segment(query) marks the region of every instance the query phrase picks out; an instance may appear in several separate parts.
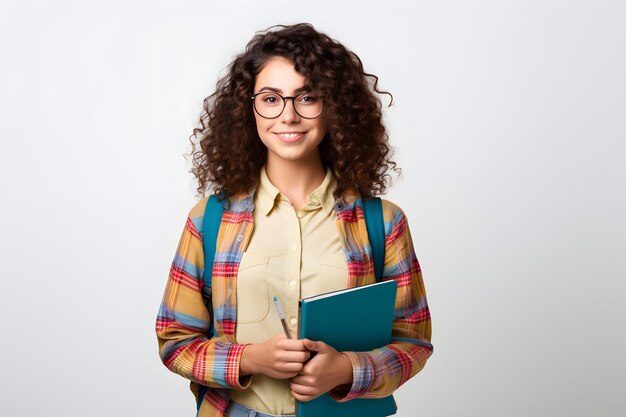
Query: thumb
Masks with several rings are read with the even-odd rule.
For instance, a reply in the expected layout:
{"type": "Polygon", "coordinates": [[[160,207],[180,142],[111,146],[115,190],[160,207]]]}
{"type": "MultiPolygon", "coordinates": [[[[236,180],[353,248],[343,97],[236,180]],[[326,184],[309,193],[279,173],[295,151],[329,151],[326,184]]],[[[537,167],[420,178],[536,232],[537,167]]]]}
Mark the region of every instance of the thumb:
{"type": "Polygon", "coordinates": [[[309,339],[303,339],[304,346],[309,350],[312,351],[318,352],[322,352],[326,351],[328,346],[323,342],[319,341],[313,341],[309,339]]]}

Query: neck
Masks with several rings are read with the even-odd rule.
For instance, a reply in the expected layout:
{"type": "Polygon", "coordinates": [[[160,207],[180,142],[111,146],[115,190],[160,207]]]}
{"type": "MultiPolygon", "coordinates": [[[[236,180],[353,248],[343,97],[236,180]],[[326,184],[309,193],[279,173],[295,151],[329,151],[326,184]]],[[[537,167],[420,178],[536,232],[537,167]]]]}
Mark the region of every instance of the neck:
{"type": "Polygon", "coordinates": [[[326,171],[318,154],[317,154],[305,161],[301,160],[295,161],[273,158],[270,152],[265,168],[268,177],[274,186],[284,195],[288,198],[296,210],[302,207],[306,202],[306,197],[322,183],[326,175],[326,171]]]}

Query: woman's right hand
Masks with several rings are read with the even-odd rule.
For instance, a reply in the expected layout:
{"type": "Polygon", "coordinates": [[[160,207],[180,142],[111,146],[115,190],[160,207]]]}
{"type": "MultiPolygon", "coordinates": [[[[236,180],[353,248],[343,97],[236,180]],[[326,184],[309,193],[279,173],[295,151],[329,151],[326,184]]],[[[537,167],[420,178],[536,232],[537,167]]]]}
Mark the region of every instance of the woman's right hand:
{"type": "Polygon", "coordinates": [[[244,376],[250,374],[263,374],[276,379],[288,379],[296,376],[303,367],[303,364],[309,359],[311,354],[306,348],[302,340],[292,339],[288,339],[284,333],[280,333],[262,343],[247,345],[244,349],[240,361],[240,376],[244,376]]]}

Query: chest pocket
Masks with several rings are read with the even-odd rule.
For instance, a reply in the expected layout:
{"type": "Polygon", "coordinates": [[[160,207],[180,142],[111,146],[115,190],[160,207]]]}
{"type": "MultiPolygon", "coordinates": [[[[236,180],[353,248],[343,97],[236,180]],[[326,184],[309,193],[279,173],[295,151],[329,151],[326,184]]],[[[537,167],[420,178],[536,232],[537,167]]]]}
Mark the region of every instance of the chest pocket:
{"type": "Polygon", "coordinates": [[[318,278],[319,282],[319,293],[323,293],[346,288],[348,281],[348,271],[347,264],[343,255],[339,256],[335,255],[323,255],[320,260],[320,266],[318,278]]]}
{"type": "Polygon", "coordinates": [[[244,252],[239,267],[237,278],[236,294],[237,304],[237,323],[246,324],[258,322],[264,319],[267,315],[269,311],[269,295],[267,278],[268,270],[268,257],[260,254],[244,252]]]}

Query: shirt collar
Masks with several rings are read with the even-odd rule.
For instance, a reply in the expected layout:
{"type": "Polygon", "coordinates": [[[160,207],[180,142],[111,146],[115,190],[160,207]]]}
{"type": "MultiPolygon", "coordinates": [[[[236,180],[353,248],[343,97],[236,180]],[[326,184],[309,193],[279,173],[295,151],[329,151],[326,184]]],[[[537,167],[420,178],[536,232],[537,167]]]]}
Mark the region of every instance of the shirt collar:
{"type": "Polygon", "coordinates": [[[279,199],[280,191],[273,185],[269,179],[265,170],[265,166],[262,166],[260,174],[260,181],[257,194],[259,206],[263,214],[267,216],[274,206],[275,202],[279,199]]]}
{"type": "MultiPolygon", "coordinates": [[[[312,192],[307,197],[307,203],[303,208],[308,210],[312,210],[321,206],[324,213],[329,214],[333,211],[335,200],[333,194],[336,184],[336,179],[331,170],[327,168],[325,177],[321,184],[312,192]]],[[[259,206],[263,214],[267,216],[276,204],[280,201],[281,195],[280,191],[272,184],[268,177],[264,165],[260,173],[260,181],[257,195],[259,206]]]]}

